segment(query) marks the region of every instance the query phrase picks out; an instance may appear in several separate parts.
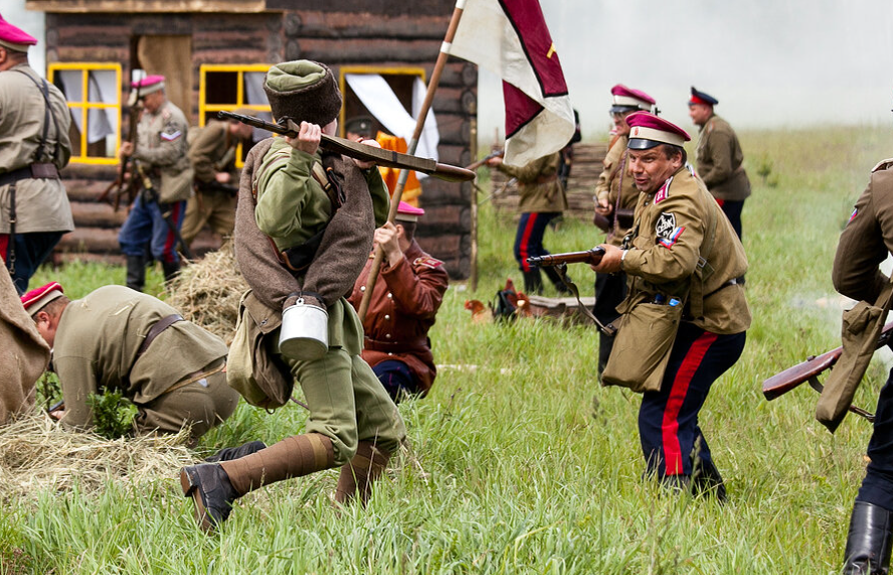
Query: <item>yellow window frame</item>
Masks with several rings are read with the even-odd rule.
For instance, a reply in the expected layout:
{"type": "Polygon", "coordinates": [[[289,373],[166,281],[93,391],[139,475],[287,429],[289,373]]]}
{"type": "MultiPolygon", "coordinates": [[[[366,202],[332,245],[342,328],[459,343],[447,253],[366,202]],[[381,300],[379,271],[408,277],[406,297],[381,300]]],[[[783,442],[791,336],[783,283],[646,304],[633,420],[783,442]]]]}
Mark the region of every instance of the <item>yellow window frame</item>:
{"type": "Polygon", "coordinates": [[[87,121],[89,109],[104,109],[113,108],[118,111],[118,129],[116,134],[115,149],[119,149],[121,144],[121,92],[118,90],[116,103],[90,102],[88,84],[89,71],[112,70],[116,73],[116,86],[121,86],[122,69],[120,63],[82,62],[53,62],[48,64],[48,81],[53,84],[56,71],[73,70],[82,71],[82,93],[85,100],[81,102],[66,102],[69,109],[74,113],[74,109],[80,109],[82,120],[81,124],[85,129],[81,129],[80,140],[80,155],[72,156],[70,161],[74,163],[101,165],[116,165],[119,160],[115,157],[97,157],[87,155],[87,136],[89,131],[87,121]]]}
{"type": "MultiPolygon", "coordinates": [[[[339,71],[339,88],[344,95],[347,87],[345,75],[350,74],[369,74],[392,75],[411,75],[420,77],[423,82],[427,85],[427,81],[425,69],[420,67],[399,67],[377,66],[342,66],[339,71]]],[[[344,130],[344,126],[346,119],[346,112],[343,105],[339,115],[339,129],[343,138],[345,135],[344,130]]]]}
{"type": "MultiPolygon", "coordinates": [[[[239,108],[245,108],[261,112],[271,112],[270,105],[248,104],[242,101],[244,90],[244,72],[267,72],[272,65],[268,64],[251,64],[247,65],[227,64],[201,64],[200,69],[199,106],[199,126],[204,126],[206,122],[206,116],[208,112],[233,111],[239,108]],[[237,102],[233,104],[206,104],[207,90],[207,72],[232,72],[237,73],[237,102]]],[[[242,168],[244,164],[242,160],[243,151],[241,142],[236,151],[236,168],[242,168]]]]}

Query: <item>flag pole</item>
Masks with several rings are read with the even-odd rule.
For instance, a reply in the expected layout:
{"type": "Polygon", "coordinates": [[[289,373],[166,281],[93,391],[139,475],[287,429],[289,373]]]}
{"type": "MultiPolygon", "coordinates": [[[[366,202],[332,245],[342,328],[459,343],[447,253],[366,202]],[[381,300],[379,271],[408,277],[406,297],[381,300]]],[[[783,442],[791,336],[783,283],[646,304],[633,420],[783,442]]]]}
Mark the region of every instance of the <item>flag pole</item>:
{"type": "MultiPolygon", "coordinates": [[[[408,146],[407,153],[414,155],[442,73],[449,56],[449,47],[453,40],[465,5],[465,0],[457,0],[442,46],[434,67],[431,78],[428,84],[426,95],[420,110],[412,138],[408,146]]],[[[358,315],[362,323],[368,310],[384,254],[383,247],[379,245],[375,248],[373,261],[371,265],[366,286],[358,310],[358,315]]],[[[388,222],[394,222],[408,176],[409,170],[403,169],[400,173],[396,187],[391,197],[391,202],[388,217],[388,222]]]]}

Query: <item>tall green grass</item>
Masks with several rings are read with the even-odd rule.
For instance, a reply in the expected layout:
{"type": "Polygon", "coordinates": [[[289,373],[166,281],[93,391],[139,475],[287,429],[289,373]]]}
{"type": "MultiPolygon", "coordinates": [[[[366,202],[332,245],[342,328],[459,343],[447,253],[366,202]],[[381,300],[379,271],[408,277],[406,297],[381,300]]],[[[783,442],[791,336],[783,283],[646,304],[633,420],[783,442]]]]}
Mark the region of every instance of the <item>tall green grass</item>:
{"type": "MultiPolygon", "coordinates": [[[[666,573],[703,574],[778,573],[829,574],[839,571],[851,504],[864,470],[864,451],[871,425],[851,415],[833,436],[812,419],[817,395],[805,386],[770,404],[761,397],[760,382],[767,376],[838,344],[840,305],[830,283],[830,267],[839,234],[875,162],[893,153],[893,133],[879,129],[838,128],[789,132],[754,132],[741,134],[755,191],[743,209],[744,241],[750,262],[747,292],[754,319],[742,360],[715,385],[700,421],[728,487],[729,504],[666,494],[641,477],[643,466],[636,425],[638,396],[596,384],[597,334],[592,329],[549,321],[520,321],[510,324],[476,324],[462,305],[467,298],[490,300],[509,276],[522,284],[511,254],[514,226],[512,216],[481,205],[479,290],[471,294],[461,282],[452,284],[431,335],[437,362],[443,366],[429,397],[400,404],[410,436],[406,453],[397,458],[366,509],[352,507],[336,514],[328,500],[337,476],[334,471],[272,485],[243,498],[219,533],[208,537],[195,528],[190,502],[181,496],[175,473],[144,485],[112,480],[101,494],[37,492],[27,499],[2,501],[0,513],[0,573],[400,573],[585,574],[666,573]],[[754,172],[758,161],[771,161],[770,188],[754,172]]],[[[204,438],[199,453],[254,439],[273,441],[301,431],[307,412],[292,404],[270,415],[242,404],[231,419],[204,438]]],[[[73,263],[59,270],[42,270],[32,285],[58,278],[75,298],[107,282],[122,283],[123,271],[73,263]]],[[[545,236],[552,252],[586,249],[602,239],[589,223],[568,219],[545,236]]],[[[857,396],[857,403],[871,409],[885,374],[879,363],[857,396]]],[[[570,275],[589,294],[595,275],[585,266],[575,266],[570,275]]]]}

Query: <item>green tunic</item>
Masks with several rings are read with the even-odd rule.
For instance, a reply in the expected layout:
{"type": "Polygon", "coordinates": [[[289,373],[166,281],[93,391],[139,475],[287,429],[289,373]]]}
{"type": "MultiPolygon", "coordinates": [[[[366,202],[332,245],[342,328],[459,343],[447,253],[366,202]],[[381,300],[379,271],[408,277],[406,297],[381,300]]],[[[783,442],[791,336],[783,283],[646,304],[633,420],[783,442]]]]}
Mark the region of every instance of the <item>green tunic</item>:
{"type": "MultiPolygon", "coordinates": [[[[619,208],[626,210],[634,210],[638,200],[639,191],[635,186],[635,180],[629,172],[626,156],[628,140],[628,136],[624,135],[616,137],[612,143],[604,160],[604,168],[599,177],[596,186],[596,196],[598,200],[605,200],[616,210],[618,194],[620,195],[619,208]]],[[[609,231],[606,242],[619,247],[624,237],[629,230],[620,226],[619,221],[615,219],[615,228],[609,231]]]]}
{"type": "Polygon", "coordinates": [[[706,185],[712,195],[718,199],[732,201],[744,201],[751,193],[749,180],[743,167],[743,154],[735,132],[727,122],[719,116],[713,115],[700,130],[696,153],[698,175],[706,185]]]}
{"type": "MultiPolygon", "coordinates": [[[[175,384],[226,356],[227,348],[222,340],[189,321],[176,322],[158,335],[138,361],[134,362],[138,350],[149,330],[157,321],[178,311],[154,297],[120,286],[110,285],[98,289],[81,299],[73,301],[66,307],[60,319],[54,341],[53,364],[62,386],[65,408],[63,423],[77,428],[90,427],[92,414],[86,402],[88,395],[102,389],[118,389],[139,407],[159,398],[175,384]]],[[[234,394],[233,390],[225,390],[228,395],[234,394]]]]}

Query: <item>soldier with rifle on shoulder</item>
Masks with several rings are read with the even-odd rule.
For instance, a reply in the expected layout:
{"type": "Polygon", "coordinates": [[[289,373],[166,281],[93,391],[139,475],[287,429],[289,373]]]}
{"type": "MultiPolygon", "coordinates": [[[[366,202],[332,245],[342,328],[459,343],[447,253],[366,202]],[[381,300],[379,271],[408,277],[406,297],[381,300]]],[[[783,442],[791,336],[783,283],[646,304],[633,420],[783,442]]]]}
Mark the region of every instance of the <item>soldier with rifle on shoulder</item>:
{"type": "MultiPolygon", "coordinates": [[[[238,191],[238,172],[235,167],[238,144],[250,145],[253,128],[234,119],[223,121],[212,119],[205,127],[191,128],[189,136],[189,158],[195,173],[195,195],[188,200],[181,234],[185,244],[190,245],[205,225],[224,238],[232,235],[235,221],[236,200],[238,191]]],[[[252,110],[240,109],[235,112],[244,115],[251,114],[252,110]]]]}
{"type": "Polygon", "coordinates": [[[171,280],[180,270],[180,259],[176,247],[183,244],[184,254],[189,255],[179,233],[183,221],[186,201],[193,194],[193,172],[189,164],[187,138],[188,124],[184,113],[167,99],[164,90],[164,76],[154,75],[132,83],[131,106],[137,105],[137,93],[143,102],[143,109],[137,129],[137,141],[123,143],[118,153],[121,158],[129,157],[136,173],[130,177],[138,177],[141,190],[132,204],[130,214],[119,232],[118,241],[127,260],[126,286],[141,292],[145,283],[146,247],[148,243],[153,257],[161,262],[166,282],[171,280]]]}

